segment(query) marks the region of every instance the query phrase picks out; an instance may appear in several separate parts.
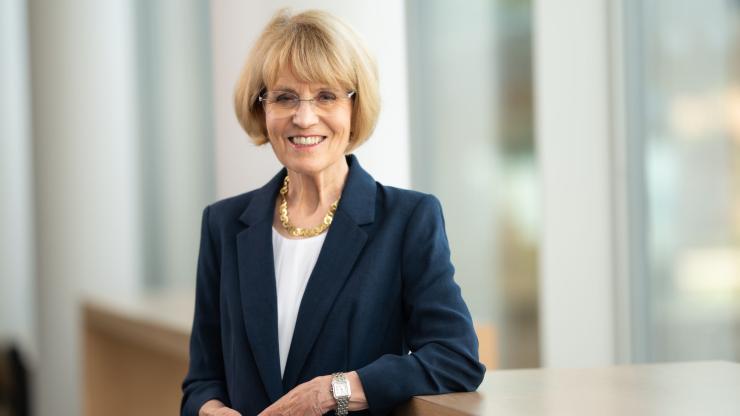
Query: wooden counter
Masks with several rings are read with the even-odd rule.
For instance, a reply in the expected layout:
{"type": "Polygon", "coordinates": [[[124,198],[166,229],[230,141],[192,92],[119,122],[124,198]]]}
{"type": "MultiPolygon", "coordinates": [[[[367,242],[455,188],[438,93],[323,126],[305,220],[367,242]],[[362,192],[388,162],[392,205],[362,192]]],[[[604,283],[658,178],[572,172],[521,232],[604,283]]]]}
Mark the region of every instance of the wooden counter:
{"type": "Polygon", "coordinates": [[[728,362],[692,362],[681,363],[622,366],[593,369],[547,369],[498,371],[488,372],[478,392],[416,397],[400,410],[400,415],[437,415],[452,416],[475,415],[536,416],[542,415],[563,416],[657,415],[676,416],[688,415],[740,416],[740,364],[728,362]]]}
{"type": "MultiPolygon", "coordinates": [[[[612,367],[593,369],[549,369],[489,371],[478,392],[415,397],[397,410],[396,415],[452,416],[475,415],[537,416],[542,415],[564,416],[595,415],[689,415],[740,416],[740,364],[727,362],[695,362],[612,367]]],[[[124,299],[91,299],[84,303],[85,410],[87,415],[179,415],[180,385],[187,369],[189,335],[193,309],[191,293],[145,295],[124,299]]]]}
{"type": "Polygon", "coordinates": [[[178,415],[181,395],[180,386],[187,370],[189,337],[193,312],[192,293],[170,293],[123,297],[89,298],[83,305],[84,332],[83,336],[84,387],[84,406],[86,415],[128,416],[165,415],[178,415]]]}

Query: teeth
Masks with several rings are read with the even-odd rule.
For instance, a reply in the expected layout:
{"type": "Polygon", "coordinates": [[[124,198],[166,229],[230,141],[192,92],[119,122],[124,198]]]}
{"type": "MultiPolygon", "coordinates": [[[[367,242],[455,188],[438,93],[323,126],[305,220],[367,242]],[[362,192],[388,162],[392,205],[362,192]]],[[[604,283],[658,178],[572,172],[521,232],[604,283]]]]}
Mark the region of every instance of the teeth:
{"type": "Polygon", "coordinates": [[[303,145],[313,145],[318,143],[323,140],[322,136],[299,137],[294,136],[289,138],[293,143],[303,145]]]}

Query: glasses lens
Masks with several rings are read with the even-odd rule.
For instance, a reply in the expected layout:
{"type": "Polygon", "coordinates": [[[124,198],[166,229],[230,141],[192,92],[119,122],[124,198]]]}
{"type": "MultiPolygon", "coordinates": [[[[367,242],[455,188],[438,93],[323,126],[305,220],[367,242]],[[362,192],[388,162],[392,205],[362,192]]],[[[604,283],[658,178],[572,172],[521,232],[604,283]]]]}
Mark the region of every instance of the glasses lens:
{"type": "Polygon", "coordinates": [[[337,101],[337,93],[330,91],[323,91],[319,93],[314,97],[314,103],[319,107],[323,109],[331,109],[337,101]]]}
{"type": "Polygon", "coordinates": [[[276,91],[268,94],[268,102],[273,104],[279,108],[284,109],[291,109],[296,107],[299,102],[299,97],[295,94],[287,92],[276,91]]]}

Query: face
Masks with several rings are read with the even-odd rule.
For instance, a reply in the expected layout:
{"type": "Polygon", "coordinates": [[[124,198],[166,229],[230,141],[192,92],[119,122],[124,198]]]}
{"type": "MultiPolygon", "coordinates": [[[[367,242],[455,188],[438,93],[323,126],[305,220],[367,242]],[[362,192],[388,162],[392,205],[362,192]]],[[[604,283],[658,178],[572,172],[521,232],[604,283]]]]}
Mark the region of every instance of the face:
{"type": "MultiPolygon", "coordinates": [[[[296,109],[286,114],[280,114],[269,104],[265,106],[266,127],[271,145],[279,161],[289,170],[302,174],[315,174],[323,172],[329,172],[340,164],[345,163],[344,154],[349,142],[351,124],[352,100],[338,100],[330,111],[317,110],[310,101],[301,101],[296,109]]],[[[302,99],[314,97],[323,91],[342,91],[334,86],[302,82],[296,79],[290,71],[282,70],[275,84],[267,87],[270,92],[275,90],[293,92],[302,99]]]]}

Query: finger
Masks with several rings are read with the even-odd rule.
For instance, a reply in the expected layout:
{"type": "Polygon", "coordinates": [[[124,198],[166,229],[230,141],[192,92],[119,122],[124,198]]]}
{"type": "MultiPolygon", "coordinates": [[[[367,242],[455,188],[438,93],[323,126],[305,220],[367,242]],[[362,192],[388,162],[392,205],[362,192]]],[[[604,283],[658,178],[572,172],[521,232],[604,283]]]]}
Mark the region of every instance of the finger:
{"type": "Polygon", "coordinates": [[[223,407],[216,410],[208,414],[211,414],[215,416],[241,416],[241,413],[233,409],[227,407],[223,407]]]}
{"type": "Polygon", "coordinates": [[[219,409],[215,416],[241,416],[241,413],[233,409],[227,408],[221,408],[223,409],[219,409]]]}
{"type": "Polygon", "coordinates": [[[274,403],[273,405],[268,407],[258,414],[258,416],[273,416],[275,415],[274,408],[274,403]]]}

